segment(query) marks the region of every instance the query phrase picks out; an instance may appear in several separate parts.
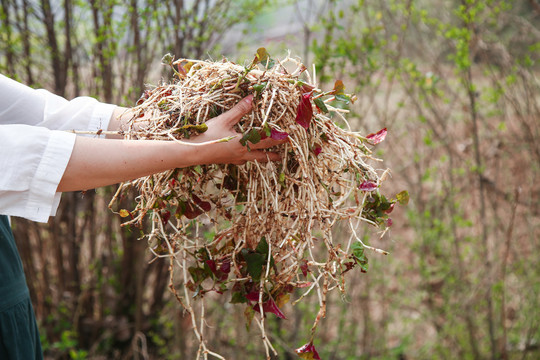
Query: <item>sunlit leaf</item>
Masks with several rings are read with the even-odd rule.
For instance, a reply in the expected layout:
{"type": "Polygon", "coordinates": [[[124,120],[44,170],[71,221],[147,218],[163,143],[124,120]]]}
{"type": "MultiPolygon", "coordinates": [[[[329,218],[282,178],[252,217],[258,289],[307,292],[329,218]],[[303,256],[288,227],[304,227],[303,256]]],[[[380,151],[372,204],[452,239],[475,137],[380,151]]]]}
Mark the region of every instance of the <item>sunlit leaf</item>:
{"type": "Polygon", "coordinates": [[[345,87],[342,81],[343,80],[337,80],[334,85],[333,92],[334,95],[343,95],[344,93],[345,87]]]}
{"type": "Polygon", "coordinates": [[[120,211],[119,209],[119,215],[123,218],[130,216],[130,212],[129,211],[125,209],[121,209],[120,211]]]}
{"type": "Polygon", "coordinates": [[[185,130],[190,131],[188,130],[193,130],[200,134],[201,133],[203,133],[207,131],[208,127],[206,123],[202,123],[204,124],[193,125],[195,124],[189,124],[185,125],[180,128],[176,129],[175,132],[182,132],[185,130]]]}
{"type": "Polygon", "coordinates": [[[250,306],[247,306],[245,310],[244,309],[244,314],[246,321],[246,327],[247,331],[249,331],[251,323],[255,314],[255,313],[254,309],[250,306]]]}
{"type": "Polygon", "coordinates": [[[306,344],[299,348],[295,350],[296,353],[300,358],[308,360],[320,360],[320,357],[312,342],[306,344]]]}
{"type": "Polygon", "coordinates": [[[267,51],[264,47],[258,48],[253,63],[254,64],[260,63],[268,69],[272,68],[275,64],[275,61],[272,59],[267,51]]]}
{"type": "Polygon", "coordinates": [[[303,94],[300,102],[298,106],[297,111],[296,122],[307,130],[309,127],[311,120],[313,116],[313,110],[310,99],[311,94],[303,94]]]}
{"type": "Polygon", "coordinates": [[[387,128],[384,128],[382,129],[376,133],[373,133],[366,136],[367,139],[374,145],[379,143],[383,141],[385,138],[387,134],[387,128]]]}
{"type": "Polygon", "coordinates": [[[402,191],[396,195],[396,198],[401,205],[407,205],[409,201],[409,194],[407,190],[404,190],[402,191]]]}
{"type": "Polygon", "coordinates": [[[288,293],[284,293],[277,296],[275,303],[276,301],[276,305],[280,308],[282,307],[290,301],[290,294],[288,293]]]}

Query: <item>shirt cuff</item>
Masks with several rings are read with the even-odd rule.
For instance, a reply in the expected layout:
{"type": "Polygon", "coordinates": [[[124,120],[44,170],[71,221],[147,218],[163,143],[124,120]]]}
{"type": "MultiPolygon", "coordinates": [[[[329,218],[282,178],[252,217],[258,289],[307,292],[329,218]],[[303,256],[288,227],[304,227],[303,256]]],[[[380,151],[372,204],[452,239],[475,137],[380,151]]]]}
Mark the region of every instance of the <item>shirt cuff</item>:
{"type": "Polygon", "coordinates": [[[56,192],[58,186],[64,173],[72,153],[75,142],[76,135],[71,133],[60,131],[51,131],[51,135],[42,158],[38,166],[35,176],[30,185],[29,195],[25,217],[34,221],[47,222],[49,217],[55,214],[58,207],[60,194],[56,192]]]}
{"type": "MultiPolygon", "coordinates": [[[[112,104],[102,103],[98,103],[94,108],[91,116],[88,128],[89,131],[107,130],[112,116],[115,109],[116,105],[112,104]]],[[[104,135],[100,135],[100,137],[105,137],[104,135]]],[[[88,135],[94,137],[96,135],[88,135]]]]}

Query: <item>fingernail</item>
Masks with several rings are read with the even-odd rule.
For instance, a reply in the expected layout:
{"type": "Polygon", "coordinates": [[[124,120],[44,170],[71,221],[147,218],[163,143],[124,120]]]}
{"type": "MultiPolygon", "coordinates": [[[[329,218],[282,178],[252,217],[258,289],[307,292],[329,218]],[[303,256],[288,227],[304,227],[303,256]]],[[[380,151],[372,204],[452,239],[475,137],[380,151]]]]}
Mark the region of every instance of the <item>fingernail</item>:
{"type": "Polygon", "coordinates": [[[244,98],[244,100],[246,103],[251,104],[251,103],[253,99],[253,95],[251,94],[249,95],[248,96],[244,98]]]}

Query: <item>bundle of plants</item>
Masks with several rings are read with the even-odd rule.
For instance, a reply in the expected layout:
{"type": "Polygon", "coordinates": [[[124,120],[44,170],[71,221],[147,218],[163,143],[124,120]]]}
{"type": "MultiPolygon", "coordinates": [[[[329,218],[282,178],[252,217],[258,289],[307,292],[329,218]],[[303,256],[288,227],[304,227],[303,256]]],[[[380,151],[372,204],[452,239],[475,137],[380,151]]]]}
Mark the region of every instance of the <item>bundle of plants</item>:
{"type": "MultiPolygon", "coordinates": [[[[388,216],[397,201],[406,202],[407,193],[399,193],[396,199],[387,199],[379,190],[385,172],[380,174],[369,164],[373,162],[371,147],[384,139],[387,129],[365,136],[351,129],[346,119],[347,107],[355,98],[346,94],[341,80],[329,91],[320,90],[304,65],[290,57],[274,61],[262,47],[251,63],[245,67],[229,61],[174,60],[169,56],[163,60],[175,70],[174,80],[147,90],[133,109],[134,115],[123,133],[126,139],[155,139],[182,142],[205,131],[208,120],[231,108],[247,95],[254,94],[253,110],[241,119],[236,129],[241,135],[241,143],[249,148],[264,138],[287,139],[286,143],[270,150],[280,154],[282,161],[265,163],[249,162],[243,165],[205,165],[172,170],[121,184],[112,202],[111,207],[127,192],[136,191],[136,206],[132,209],[122,209],[117,212],[126,219],[125,225],[137,225],[143,229],[151,251],[157,258],[167,258],[170,262],[170,289],[191,316],[195,333],[200,342],[198,358],[223,357],[208,348],[204,335],[204,327],[208,320],[204,318],[205,294],[213,292],[227,296],[230,302],[244,307],[247,323],[256,322],[268,356],[276,353],[265,331],[265,316],[287,317],[282,308],[286,302],[296,303],[312,292],[320,297],[320,309],[305,345],[296,350],[300,357],[318,359],[318,355],[312,343],[317,325],[324,316],[327,292],[336,289],[345,292],[345,274],[356,266],[364,273],[368,268],[367,250],[385,252],[363,243],[358,234],[363,223],[386,229],[391,221],[388,216]],[[344,222],[350,230],[350,237],[337,239],[332,236],[332,228],[344,222]]],[[[232,141],[227,138],[218,141],[232,141]]]]}

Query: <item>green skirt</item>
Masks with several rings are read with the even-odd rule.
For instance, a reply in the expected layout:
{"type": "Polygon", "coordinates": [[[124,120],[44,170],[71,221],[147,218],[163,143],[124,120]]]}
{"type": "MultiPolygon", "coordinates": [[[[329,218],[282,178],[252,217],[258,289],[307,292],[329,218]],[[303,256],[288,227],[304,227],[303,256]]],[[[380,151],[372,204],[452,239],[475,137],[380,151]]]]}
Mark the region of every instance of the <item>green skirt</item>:
{"type": "Polygon", "coordinates": [[[41,360],[43,357],[39,334],[32,305],[29,297],[21,302],[1,312],[0,313],[0,359],[5,360],[41,360]]]}
{"type": "Polygon", "coordinates": [[[37,325],[24,274],[22,262],[19,255],[7,216],[0,215],[0,360],[41,360],[43,357],[37,325]]]}

